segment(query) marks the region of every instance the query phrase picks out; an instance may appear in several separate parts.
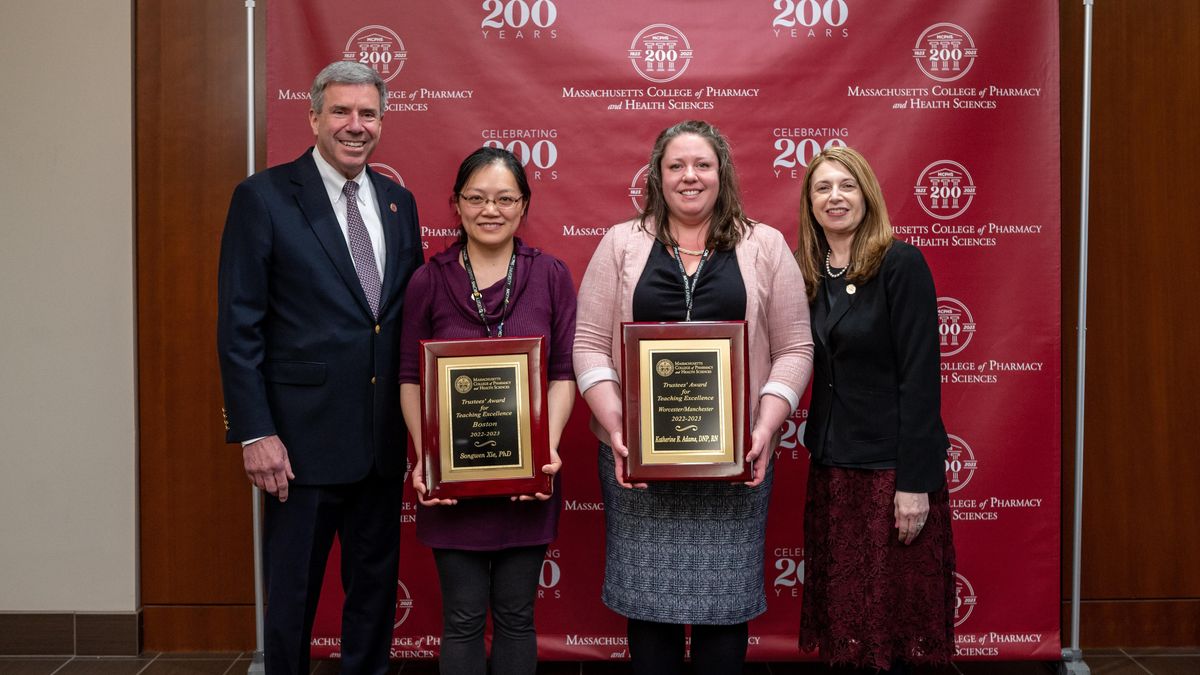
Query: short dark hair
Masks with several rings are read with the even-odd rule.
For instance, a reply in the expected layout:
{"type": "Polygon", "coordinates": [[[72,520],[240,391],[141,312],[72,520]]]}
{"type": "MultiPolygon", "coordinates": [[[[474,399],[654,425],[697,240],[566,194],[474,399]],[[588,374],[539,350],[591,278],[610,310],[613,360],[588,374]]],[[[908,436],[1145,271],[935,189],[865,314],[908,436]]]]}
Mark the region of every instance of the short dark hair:
{"type": "MultiPolygon", "coordinates": [[[[531,191],[524,168],[521,163],[513,153],[502,148],[484,146],[475,150],[462,161],[458,170],[450,199],[452,204],[456,203],[460,193],[463,188],[474,173],[492,164],[500,164],[510,172],[516,183],[524,203],[524,212],[527,213],[531,197],[531,191]]],[[[465,244],[467,239],[465,230],[460,223],[458,238],[459,243],[465,244]]]]}

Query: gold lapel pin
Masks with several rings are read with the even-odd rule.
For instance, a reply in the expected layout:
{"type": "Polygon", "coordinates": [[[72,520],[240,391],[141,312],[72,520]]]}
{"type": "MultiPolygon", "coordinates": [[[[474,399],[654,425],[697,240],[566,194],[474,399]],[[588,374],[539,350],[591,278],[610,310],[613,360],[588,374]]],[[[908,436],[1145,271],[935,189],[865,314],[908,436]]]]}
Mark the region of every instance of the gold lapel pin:
{"type": "Polygon", "coordinates": [[[856,286],[853,284],[847,284],[846,289],[847,294],[852,295],[856,294],[856,286]]]}
{"type": "Polygon", "coordinates": [[[390,203],[389,207],[391,211],[391,212],[396,213],[398,210],[397,205],[394,203],[390,203]]]}

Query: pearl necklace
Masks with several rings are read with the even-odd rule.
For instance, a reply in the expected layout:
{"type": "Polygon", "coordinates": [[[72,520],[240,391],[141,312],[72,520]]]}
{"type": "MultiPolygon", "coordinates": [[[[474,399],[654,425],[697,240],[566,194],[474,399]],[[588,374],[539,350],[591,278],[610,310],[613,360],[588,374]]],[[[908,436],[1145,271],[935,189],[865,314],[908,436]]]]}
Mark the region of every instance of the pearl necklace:
{"type": "Polygon", "coordinates": [[[848,272],[849,264],[843,267],[841,271],[835,274],[832,270],[830,263],[831,257],[831,251],[827,251],[825,258],[825,268],[828,278],[839,278],[848,272]]]}

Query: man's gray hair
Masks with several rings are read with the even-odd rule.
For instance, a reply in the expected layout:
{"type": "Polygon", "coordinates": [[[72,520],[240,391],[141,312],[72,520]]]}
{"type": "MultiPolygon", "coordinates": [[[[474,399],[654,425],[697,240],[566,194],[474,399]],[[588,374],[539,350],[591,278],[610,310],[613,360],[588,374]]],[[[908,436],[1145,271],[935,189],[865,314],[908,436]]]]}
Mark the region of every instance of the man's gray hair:
{"type": "Polygon", "coordinates": [[[311,92],[311,109],[319,114],[323,109],[324,93],[327,86],[332,83],[349,84],[369,84],[374,86],[379,93],[380,102],[379,113],[381,118],[386,110],[387,93],[386,84],[375,70],[361,63],[350,61],[335,61],[320,71],[314,80],[311,92]]]}

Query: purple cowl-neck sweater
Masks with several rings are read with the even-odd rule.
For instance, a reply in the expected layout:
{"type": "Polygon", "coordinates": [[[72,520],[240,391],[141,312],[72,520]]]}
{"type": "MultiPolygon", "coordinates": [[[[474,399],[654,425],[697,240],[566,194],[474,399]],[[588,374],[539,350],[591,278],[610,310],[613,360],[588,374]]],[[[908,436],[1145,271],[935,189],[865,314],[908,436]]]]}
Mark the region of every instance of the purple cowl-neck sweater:
{"type": "MultiPolygon", "coordinates": [[[[544,502],[513,502],[506,498],[464,499],[454,506],[418,507],[417,538],[429,547],[474,550],[492,550],[549,543],[555,539],[561,505],[560,483],[557,479],[553,498],[544,502]]],[[[576,294],[570,273],[559,259],[514,240],[518,257],[514,274],[514,285],[504,323],[504,337],[547,336],[547,377],[551,380],[573,380],[572,351],[576,310],[576,294]]],[[[419,384],[420,339],[479,338],[487,336],[471,294],[469,279],[459,260],[461,245],[456,243],[435,256],[415,272],[407,287],[404,303],[399,382],[419,384]]],[[[494,336],[499,321],[505,283],[503,279],[482,291],[488,322],[494,336]]]]}

